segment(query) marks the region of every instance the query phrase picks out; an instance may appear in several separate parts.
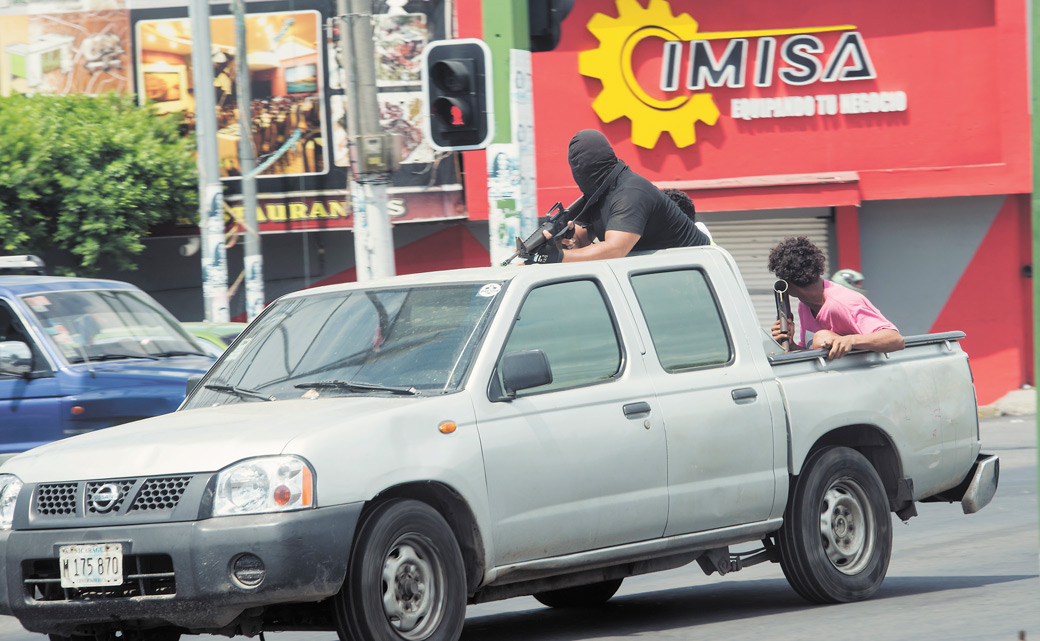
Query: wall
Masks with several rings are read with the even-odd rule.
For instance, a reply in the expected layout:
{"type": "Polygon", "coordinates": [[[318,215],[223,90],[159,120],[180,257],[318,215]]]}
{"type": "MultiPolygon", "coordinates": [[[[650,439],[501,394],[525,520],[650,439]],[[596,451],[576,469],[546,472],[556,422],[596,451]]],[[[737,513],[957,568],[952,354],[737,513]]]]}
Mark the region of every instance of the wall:
{"type": "Polygon", "coordinates": [[[957,330],[967,333],[962,345],[969,354],[980,404],[991,403],[1010,390],[1032,381],[1031,280],[1023,275],[1023,268],[1031,263],[1028,200],[1023,196],[982,196],[976,197],[864,202],[860,212],[861,258],[869,297],[905,335],[957,330]]]}

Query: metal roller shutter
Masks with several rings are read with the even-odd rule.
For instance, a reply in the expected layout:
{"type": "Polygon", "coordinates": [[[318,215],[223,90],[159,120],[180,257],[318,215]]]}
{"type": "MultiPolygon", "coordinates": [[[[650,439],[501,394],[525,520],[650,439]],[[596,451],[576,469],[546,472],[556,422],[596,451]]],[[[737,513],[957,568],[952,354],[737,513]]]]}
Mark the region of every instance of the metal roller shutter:
{"type": "Polygon", "coordinates": [[[824,276],[830,275],[830,244],[832,213],[830,208],[807,208],[800,209],[745,212],[719,212],[697,213],[697,220],[707,225],[716,244],[723,247],[733,255],[750,294],[760,322],[764,328],[769,329],[777,316],[773,293],[774,276],[767,268],[769,251],[787,236],[806,236],[822,249],[828,260],[824,276]]]}

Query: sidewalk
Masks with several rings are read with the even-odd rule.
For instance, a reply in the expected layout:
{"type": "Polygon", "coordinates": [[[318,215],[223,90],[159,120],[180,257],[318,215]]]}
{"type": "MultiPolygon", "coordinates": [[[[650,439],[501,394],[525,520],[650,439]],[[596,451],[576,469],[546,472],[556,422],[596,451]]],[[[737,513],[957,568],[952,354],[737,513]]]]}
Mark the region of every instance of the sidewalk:
{"type": "Polygon", "coordinates": [[[1016,416],[1037,414],[1037,390],[1032,388],[1024,389],[1013,390],[992,404],[978,407],[978,414],[981,417],[1016,416]]]}

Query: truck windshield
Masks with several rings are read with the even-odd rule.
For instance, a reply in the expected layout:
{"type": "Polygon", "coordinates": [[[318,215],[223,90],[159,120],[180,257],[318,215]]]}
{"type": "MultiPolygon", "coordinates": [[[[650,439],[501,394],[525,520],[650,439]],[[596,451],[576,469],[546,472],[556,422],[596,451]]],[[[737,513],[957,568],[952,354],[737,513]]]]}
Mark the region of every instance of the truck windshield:
{"type": "Polygon", "coordinates": [[[125,359],[155,359],[167,356],[201,354],[198,347],[176,321],[159,304],[141,292],[117,290],[77,290],[26,295],[22,299],[51,341],[70,363],[92,362],[125,359]]]}
{"type": "Polygon", "coordinates": [[[453,392],[462,384],[502,287],[500,283],[482,283],[336,292],[293,298],[275,302],[213,369],[204,386],[191,397],[185,408],[233,403],[294,398],[357,395],[412,397],[453,392]],[[228,388],[250,393],[227,392],[228,388]]]}

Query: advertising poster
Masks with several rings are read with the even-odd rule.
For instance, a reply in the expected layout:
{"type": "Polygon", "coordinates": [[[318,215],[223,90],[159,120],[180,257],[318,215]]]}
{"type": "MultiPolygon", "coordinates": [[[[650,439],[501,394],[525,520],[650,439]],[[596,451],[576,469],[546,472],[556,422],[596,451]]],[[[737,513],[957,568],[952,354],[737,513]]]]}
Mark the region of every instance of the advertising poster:
{"type": "Polygon", "coordinates": [[[83,11],[74,13],[40,13],[43,8],[102,6],[110,3],[77,3],[43,2],[33,4],[33,13],[16,15],[0,11],[0,95],[47,93],[61,95],[82,93],[127,92],[131,86],[130,39],[130,21],[128,11],[112,10],[83,11]]]}
{"type": "MultiPolygon", "coordinates": [[[[322,58],[319,54],[320,14],[314,11],[249,14],[245,17],[246,44],[251,94],[251,135],[258,165],[279,151],[296,130],[301,130],[298,140],[265,170],[262,175],[324,174],[327,162],[326,156],[322,58]]],[[[140,102],[153,102],[161,113],[178,112],[184,117],[189,129],[194,129],[194,95],[189,89],[192,76],[190,22],[188,18],[137,21],[135,25],[139,47],[136,64],[140,102]]],[[[216,93],[219,161],[222,177],[239,177],[238,148],[241,132],[236,95],[239,61],[236,56],[233,16],[218,16],[210,19],[212,58],[216,93]]]]}

